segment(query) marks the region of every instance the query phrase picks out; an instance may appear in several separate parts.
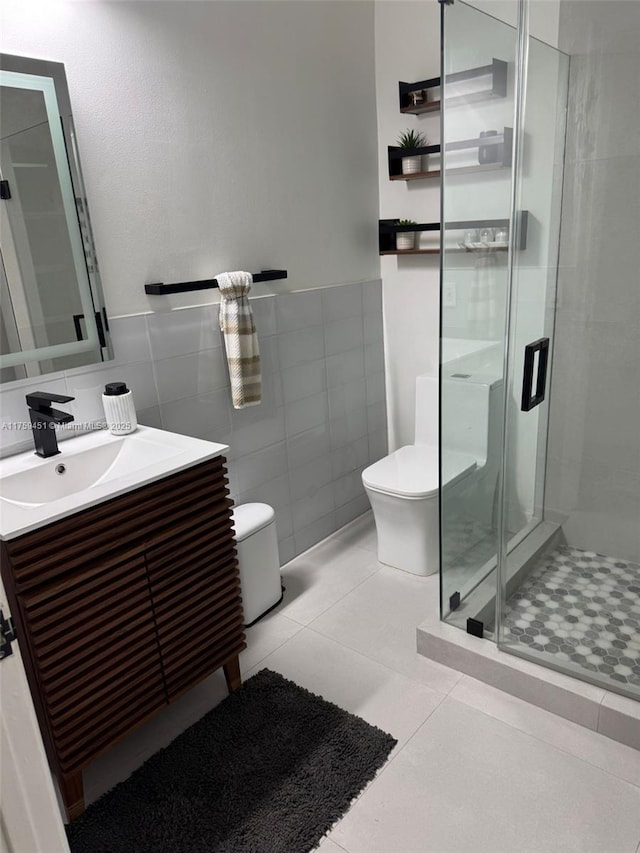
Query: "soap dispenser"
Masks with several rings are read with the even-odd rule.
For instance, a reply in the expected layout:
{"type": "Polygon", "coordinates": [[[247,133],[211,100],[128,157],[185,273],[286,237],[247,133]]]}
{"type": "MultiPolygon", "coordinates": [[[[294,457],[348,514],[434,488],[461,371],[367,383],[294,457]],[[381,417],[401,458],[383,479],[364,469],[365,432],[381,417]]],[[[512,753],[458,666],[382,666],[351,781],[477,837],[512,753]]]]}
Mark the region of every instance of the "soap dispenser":
{"type": "Polygon", "coordinates": [[[137,418],[132,393],[127,387],[125,382],[112,382],[106,384],[102,397],[107,424],[110,431],[113,435],[123,435],[134,432],[137,428],[137,418]]]}

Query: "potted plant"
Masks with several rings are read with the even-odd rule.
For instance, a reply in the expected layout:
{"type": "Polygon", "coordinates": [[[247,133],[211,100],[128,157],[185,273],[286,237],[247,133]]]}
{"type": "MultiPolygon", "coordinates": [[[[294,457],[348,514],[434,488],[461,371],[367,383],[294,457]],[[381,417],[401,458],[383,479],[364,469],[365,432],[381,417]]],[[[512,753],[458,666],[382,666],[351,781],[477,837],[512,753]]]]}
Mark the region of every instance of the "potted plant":
{"type": "MultiPolygon", "coordinates": [[[[398,142],[399,148],[410,150],[428,146],[428,139],[423,133],[412,129],[408,129],[399,136],[398,142]]],[[[402,174],[414,174],[421,171],[421,167],[422,159],[421,155],[413,154],[402,158],[402,174]]]]}
{"type": "MultiPolygon", "coordinates": [[[[411,231],[396,232],[396,249],[399,251],[414,250],[416,232],[411,231]]],[[[398,222],[398,224],[404,226],[418,224],[413,220],[403,219],[398,222]]]]}

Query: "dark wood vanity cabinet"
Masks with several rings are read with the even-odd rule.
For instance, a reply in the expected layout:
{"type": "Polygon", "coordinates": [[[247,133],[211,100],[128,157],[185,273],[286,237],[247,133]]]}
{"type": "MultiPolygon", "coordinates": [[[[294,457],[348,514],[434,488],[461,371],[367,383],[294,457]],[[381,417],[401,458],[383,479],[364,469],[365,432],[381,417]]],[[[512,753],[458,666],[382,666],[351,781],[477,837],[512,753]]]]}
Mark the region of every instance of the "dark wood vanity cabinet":
{"type": "Polygon", "coordinates": [[[240,686],[238,655],[245,646],[240,589],[224,458],[218,457],[1,544],[3,579],[17,627],[19,641],[51,766],[56,774],[70,819],[84,811],[82,768],[186,690],[222,666],[231,692],[240,686]]]}

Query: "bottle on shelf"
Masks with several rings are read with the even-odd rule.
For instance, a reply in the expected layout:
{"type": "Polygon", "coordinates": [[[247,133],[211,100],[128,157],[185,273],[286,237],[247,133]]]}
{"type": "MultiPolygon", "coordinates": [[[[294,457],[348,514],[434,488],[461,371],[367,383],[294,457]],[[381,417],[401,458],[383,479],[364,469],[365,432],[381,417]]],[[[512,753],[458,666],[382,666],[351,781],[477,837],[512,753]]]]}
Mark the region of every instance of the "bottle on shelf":
{"type": "MultiPolygon", "coordinates": [[[[497,162],[499,157],[499,145],[495,143],[484,144],[481,140],[478,147],[478,160],[481,165],[493,163],[497,162]]],[[[498,130],[488,130],[486,131],[481,131],[479,135],[480,140],[486,139],[488,137],[493,137],[498,136],[498,130]]]]}

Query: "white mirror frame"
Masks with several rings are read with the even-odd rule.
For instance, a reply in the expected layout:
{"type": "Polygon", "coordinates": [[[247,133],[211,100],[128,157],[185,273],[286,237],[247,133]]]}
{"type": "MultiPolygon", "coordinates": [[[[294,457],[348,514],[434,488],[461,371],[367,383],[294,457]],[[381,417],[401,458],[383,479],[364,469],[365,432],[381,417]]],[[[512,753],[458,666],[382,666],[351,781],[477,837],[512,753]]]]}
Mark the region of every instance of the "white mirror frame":
{"type": "MultiPolygon", "coordinates": [[[[94,257],[91,264],[92,273],[88,272],[87,261],[76,208],[76,197],[85,198],[63,64],[6,55],[1,57],[3,67],[0,71],[0,85],[43,92],[70,240],[76,277],[85,321],[86,339],[0,355],[0,368],[28,365],[33,362],[93,351],[100,354],[99,361],[111,358],[113,354],[110,346],[107,328],[102,329],[106,346],[102,347],[94,313],[99,312],[106,319],[100,281],[94,257]],[[42,67],[46,74],[29,73],[31,68],[42,67]],[[8,69],[7,65],[13,65],[21,70],[8,69]]],[[[85,208],[89,228],[88,213],[85,208]]]]}

